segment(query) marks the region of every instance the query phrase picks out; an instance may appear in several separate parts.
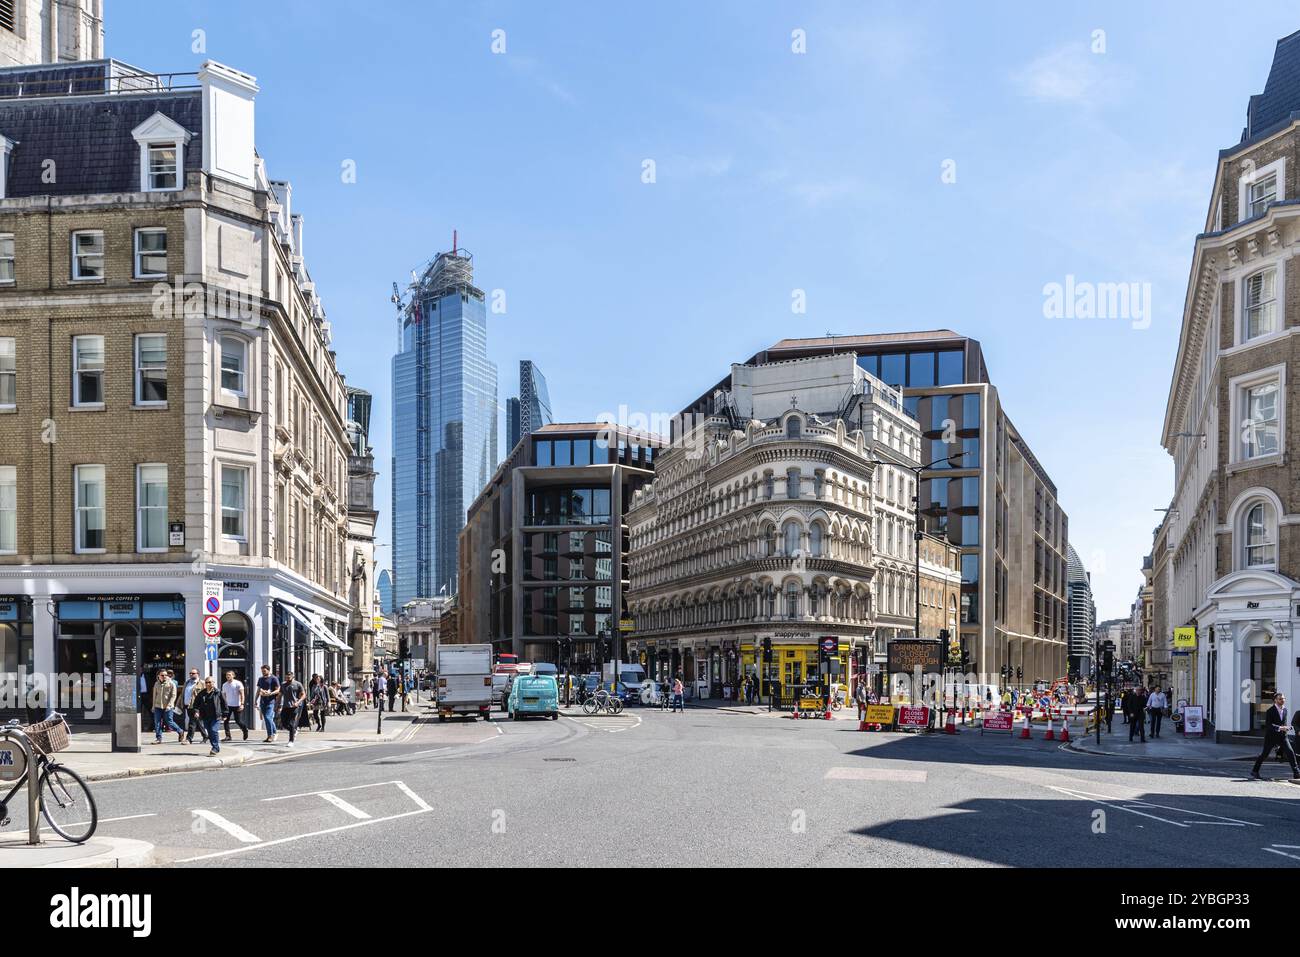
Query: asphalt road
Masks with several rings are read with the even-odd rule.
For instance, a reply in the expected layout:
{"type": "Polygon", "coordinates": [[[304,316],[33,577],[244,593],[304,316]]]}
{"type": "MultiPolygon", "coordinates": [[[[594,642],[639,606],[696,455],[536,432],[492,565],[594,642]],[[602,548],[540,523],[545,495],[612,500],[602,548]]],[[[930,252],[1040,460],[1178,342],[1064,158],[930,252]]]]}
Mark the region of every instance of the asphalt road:
{"type": "Polygon", "coordinates": [[[159,863],[181,866],[379,865],[724,865],[1300,866],[1300,788],[1280,779],[1251,783],[1248,764],[1234,762],[1200,765],[1075,754],[1043,741],[1026,742],[967,730],[955,737],[860,733],[850,721],[821,722],[698,709],[681,714],[630,710],[630,717],[423,725],[410,741],[287,758],[251,766],[96,783],[102,833],[154,843],[159,863]]]}

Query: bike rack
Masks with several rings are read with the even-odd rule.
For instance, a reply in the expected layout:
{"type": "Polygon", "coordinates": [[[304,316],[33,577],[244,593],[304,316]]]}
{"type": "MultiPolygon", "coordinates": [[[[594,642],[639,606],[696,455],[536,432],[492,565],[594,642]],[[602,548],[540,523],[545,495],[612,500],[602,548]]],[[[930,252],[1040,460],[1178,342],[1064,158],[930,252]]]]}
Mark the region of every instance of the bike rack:
{"type": "Polygon", "coordinates": [[[27,805],[29,826],[28,845],[34,846],[42,843],[39,825],[39,784],[34,751],[27,736],[19,730],[12,728],[0,728],[0,738],[16,741],[22,749],[25,757],[27,778],[27,805]]]}

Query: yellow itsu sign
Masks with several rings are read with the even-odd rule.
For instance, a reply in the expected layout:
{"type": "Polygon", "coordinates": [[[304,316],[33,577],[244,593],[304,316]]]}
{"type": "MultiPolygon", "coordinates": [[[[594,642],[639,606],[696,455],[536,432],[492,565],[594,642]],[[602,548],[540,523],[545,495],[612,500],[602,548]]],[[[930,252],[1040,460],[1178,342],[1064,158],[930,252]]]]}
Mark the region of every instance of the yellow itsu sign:
{"type": "Polygon", "coordinates": [[[1173,636],[1173,645],[1174,649],[1195,649],[1197,645],[1196,636],[1196,629],[1193,627],[1179,627],[1174,629],[1173,636]]]}

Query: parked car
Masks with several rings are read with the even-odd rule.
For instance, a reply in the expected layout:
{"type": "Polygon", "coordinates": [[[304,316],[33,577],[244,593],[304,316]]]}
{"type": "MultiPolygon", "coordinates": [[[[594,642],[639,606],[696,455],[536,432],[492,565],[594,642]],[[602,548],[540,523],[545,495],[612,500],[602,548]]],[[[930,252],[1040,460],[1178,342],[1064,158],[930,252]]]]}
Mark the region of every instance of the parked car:
{"type": "Polygon", "coordinates": [[[507,703],[507,716],[513,720],[521,720],[528,715],[539,714],[557,721],[559,714],[558,684],[554,676],[532,674],[530,675],[517,675],[512,683],[507,703]]]}

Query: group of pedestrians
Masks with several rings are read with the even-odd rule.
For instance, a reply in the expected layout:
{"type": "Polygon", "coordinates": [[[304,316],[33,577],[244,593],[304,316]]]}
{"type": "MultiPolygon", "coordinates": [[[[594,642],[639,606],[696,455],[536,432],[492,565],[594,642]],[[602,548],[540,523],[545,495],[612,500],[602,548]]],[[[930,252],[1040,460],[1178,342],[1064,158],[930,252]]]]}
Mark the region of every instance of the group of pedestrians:
{"type": "Polygon", "coordinates": [[[226,672],[224,684],[218,688],[213,677],[200,678],[197,668],[191,670],[184,686],[179,686],[171,670],[163,669],[157,673],[150,701],[156,745],[162,743],[164,730],[177,734],[178,743],[192,744],[196,735],[210,743],[212,756],[220,752],[219,726],[224,719],[225,741],[232,741],[229,725],[233,718],[246,741],[249,734],[243,720],[244,688],[231,671],[226,672]],[[185,719],[183,728],[176,721],[177,712],[185,719]]]}
{"type": "MultiPolygon", "coordinates": [[[[1133,741],[1137,735],[1144,744],[1147,739],[1147,727],[1149,722],[1151,738],[1159,738],[1161,734],[1162,724],[1170,709],[1169,700],[1172,690],[1167,692],[1159,688],[1149,689],[1139,686],[1127,688],[1121,700],[1120,709],[1129,728],[1129,741],[1133,741]]],[[[1113,716],[1113,703],[1109,707],[1113,716]]]]}

